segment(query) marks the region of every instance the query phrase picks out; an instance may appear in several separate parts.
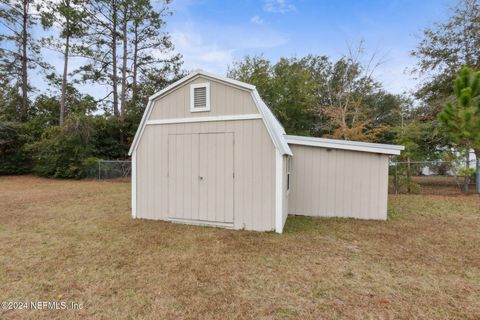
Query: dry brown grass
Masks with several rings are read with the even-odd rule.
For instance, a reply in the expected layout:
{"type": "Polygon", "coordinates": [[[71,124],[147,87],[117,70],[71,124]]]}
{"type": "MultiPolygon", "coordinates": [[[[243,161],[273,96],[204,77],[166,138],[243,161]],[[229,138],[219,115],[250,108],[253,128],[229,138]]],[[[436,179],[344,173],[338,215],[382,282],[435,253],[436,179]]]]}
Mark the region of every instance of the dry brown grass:
{"type": "MultiPolygon", "coordinates": [[[[463,178],[458,176],[458,178],[451,176],[412,176],[412,181],[420,186],[420,193],[423,194],[453,195],[463,195],[463,178]]],[[[473,194],[476,192],[475,188],[475,184],[472,180],[469,185],[469,194],[473,194]]]]}
{"type": "MultiPolygon", "coordinates": [[[[412,176],[412,181],[414,185],[412,188],[412,194],[433,195],[458,196],[456,195],[464,196],[463,187],[463,178],[451,176],[436,176],[433,175],[429,176],[412,176]]],[[[403,183],[400,184],[400,193],[406,194],[407,192],[406,177],[402,177],[403,183]]],[[[468,195],[473,195],[476,193],[475,186],[475,181],[470,181],[468,195]]],[[[389,193],[395,193],[393,176],[390,176],[389,185],[389,193]]]]}
{"type": "Polygon", "coordinates": [[[0,262],[0,300],[19,301],[72,301],[84,304],[82,310],[0,311],[0,318],[37,319],[93,318],[98,319],[169,319],[186,318],[195,319],[320,318],[441,319],[445,318],[478,319],[480,314],[480,199],[476,196],[390,196],[389,222],[289,217],[284,235],[187,226],[158,221],[131,220],[129,209],[129,182],[68,181],[50,180],[27,177],[0,177],[0,240],[2,247],[0,262]]]}

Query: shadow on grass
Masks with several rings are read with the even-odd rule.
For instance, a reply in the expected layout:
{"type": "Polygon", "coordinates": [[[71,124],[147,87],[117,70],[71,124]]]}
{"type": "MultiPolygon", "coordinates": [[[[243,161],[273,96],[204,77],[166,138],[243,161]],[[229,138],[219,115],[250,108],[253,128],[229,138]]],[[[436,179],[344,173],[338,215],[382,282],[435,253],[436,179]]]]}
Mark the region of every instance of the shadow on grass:
{"type": "Polygon", "coordinates": [[[287,219],[284,229],[284,233],[289,234],[295,234],[305,232],[311,232],[318,231],[320,224],[324,219],[314,217],[290,215],[287,219]]]}
{"type": "Polygon", "coordinates": [[[336,234],[339,229],[349,228],[355,225],[359,226],[373,222],[373,220],[363,220],[351,218],[329,217],[315,217],[305,216],[289,215],[284,228],[284,233],[289,234],[315,233],[325,235],[331,235],[336,234]]]}

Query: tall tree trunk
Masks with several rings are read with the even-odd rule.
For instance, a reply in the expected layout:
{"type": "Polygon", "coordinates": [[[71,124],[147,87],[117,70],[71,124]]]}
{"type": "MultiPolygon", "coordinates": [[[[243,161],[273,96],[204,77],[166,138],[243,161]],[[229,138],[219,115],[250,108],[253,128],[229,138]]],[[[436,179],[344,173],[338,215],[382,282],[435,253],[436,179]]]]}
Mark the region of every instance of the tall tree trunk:
{"type": "Polygon", "coordinates": [[[123,120],[125,112],[126,106],[126,95],[127,87],[126,89],[127,83],[126,79],[127,73],[127,54],[128,46],[127,48],[128,42],[127,30],[128,16],[128,5],[129,4],[125,3],[124,8],[124,14],[122,23],[122,27],[123,39],[122,38],[123,45],[122,68],[122,72],[121,95],[121,106],[120,115],[123,120]]]}
{"type": "Polygon", "coordinates": [[[117,84],[118,86],[117,65],[117,5],[116,0],[112,0],[112,31],[111,29],[112,35],[112,78],[113,100],[113,107],[114,115],[118,117],[119,116],[118,99],[118,89],[117,84]]]}
{"type": "Polygon", "coordinates": [[[22,120],[26,119],[28,115],[28,60],[27,44],[28,42],[28,10],[29,0],[23,0],[23,4],[22,29],[22,36],[21,45],[22,49],[21,58],[22,61],[21,66],[22,90],[21,112],[20,116],[22,120]]]}
{"type": "MultiPolygon", "coordinates": [[[[68,72],[69,50],[70,41],[69,24],[69,20],[67,16],[66,21],[66,29],[67,31],[65,43],[64,60],[64,64],[63,73],[61,93],[60,110],[59,124],[63,126],[66,110],[65,106],[66,96],[67,82],[68,72]]],[[[66,1],[67,6],[68,8],[70,3],[69,0],[66,1]]]]}
{"type": "Polygon", "coordinates": [[[134,20],[134,41],[133,58],[132,69],[133,69],[132,90],[132,99],[133,105],[135,105],[137,98],[138,94],[137,81],[138,68],[137,64],[138,56],[138,22],[134,20]]]}

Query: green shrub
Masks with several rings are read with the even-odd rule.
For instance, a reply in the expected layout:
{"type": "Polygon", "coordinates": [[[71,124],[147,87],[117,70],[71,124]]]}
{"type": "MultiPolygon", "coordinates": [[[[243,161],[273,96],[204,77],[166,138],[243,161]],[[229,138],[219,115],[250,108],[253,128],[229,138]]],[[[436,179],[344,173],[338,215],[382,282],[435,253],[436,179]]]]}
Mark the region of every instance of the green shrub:
{"type": "Polygon", "coordinates": [[[15,174],[23,174],[29,172],[31,169],[31,158],[29,153],[25,147],[26,144],[29,140],[29,136],[27,133],[28,129],[25,124],[13,122],[0,121],[0,175],[15,174]]]}
{"type": "Polygon", "coordinates": [[[470,177],[474,175],[476,171],[476,169],[474,168],[466,167],[462,167],[458,169],[458,171],[457,175],[461,177],[470,177]]]}
{"type": "Polygon", "coordinates": [[[85,172],[84,161],[92,155],[92,136],[93,128],[90,119],[85,116],[71,115],[65,122],[64,126],[54,126],[45,130],[40,140],[30,145],[30,149],[33,153],[34,165],[33,169],[34,173],[43,176],[59,178],[73,178],[78,179],[85,176],[85,172]]]}
{"type": "Polygon", "coordinates": [[[93,156],[103,159],[123,159],[127,155],[128,147],[125,142],[119,142],[125,139],[123,133],[127,131],[125,122],[115,117],[104,118],[106,117],[93,117],[92,122],[94,129],[92,134],[93,138],[92,140],[93,156]]]}
{"type": "Polygon", "coordinates": [[[98,173],[98,161],[102,159],[100,159],[95,157],[88,157],[82,161],[82,165],[83,177],[96,177],[98,173]]]}
{"type": "Polygon", "coordinates": [[[416,194],[420,193],[421,189],[421,186],[417,183],[413,182],[411,178],[401,176],[399,180],[399,193],[409,193],[416,194]]]}

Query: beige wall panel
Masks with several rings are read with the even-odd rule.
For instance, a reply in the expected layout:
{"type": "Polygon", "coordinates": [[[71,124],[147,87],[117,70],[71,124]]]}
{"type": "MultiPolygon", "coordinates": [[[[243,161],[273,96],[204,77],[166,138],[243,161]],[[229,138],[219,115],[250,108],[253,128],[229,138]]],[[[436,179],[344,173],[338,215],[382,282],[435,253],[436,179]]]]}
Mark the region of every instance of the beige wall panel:
{"type": "Polygon", "coordinates": [[[351,217],[365,219],[386,219],[387,211],[388,181],[388,156],[370,153],[331,149],[298,145],[290,144],[293,154],[292,161],[292,184],[288,200],[289,206],[289,214],[320,216],[351,217]]]}
{"type": "MultiPolygon", "coordinates": [[[[174,201],[174,205],[182,208],[185,217],[195,220],[199,210],[189,203],[185,203],[180,193],[176,192],[176,196],[169,196],[169,157],[169,135],[176,134],[228,132],[232,134],[234,139],[233,154],[233,163],[235,175],[233,187],[233,228],[262,231],[275,230],[275,148],[261,119],[255,120],[221,121],[212,122],[158,125],[147,125],[143,136],[139,143],[137,151],[137,218],[169,220],[169,203],[174,201]]],[[[188,168],[189,152],[182,149],[177,150],[175,158],[182,165],[175,168],[188,168]],[[186,158],[183,153],[187,154],[186,158]]],[[[184,145],[189,145],[193,148],[199,147],[188,141],[184,141],[184,145]]],[[[207,196],[217,206],[224,202],[218,203],[213,199],[214,195],[207,196]]],[[[185,179],[182,188],[191,188],[185,179]]]]}
{"type": "Polygon", "coordinates": [[[183,219],[198,219],[199,196],[200,182],[198,177],[200,176],[199,167],[199,140],[200,138],[198,134],[168,134],[168,159],[169,175],[168,184],[169,198],[173,200],[169,202],[169,217],[183,219]],[[185,152],[174,152],[180,148],[185,152]]]}
{"type": "Polygon", "coordinates": [[[251,114],[259,114],[257,107],[256,107],[249,91],[228,85],[216,80],[212,80],[201,77],[199,77],[180,86],[159,99],[154,103],[152,111],[148,120],[153,120],[194,117],[230,115],[251,114]],[[206,83],[204,82],[210,82],[210,111],[200,112],[190,112],[190,84],[206,83]]]}
{"type": "Polygon", "coordinates": [[[198,176],[202,177],[199,183],[200,196],[198,200],[199,204],[200,217],[199,220],[208,221],[216,221],[224,223],[233,223],[233,157],[234,137],[232,132],[224,132],[225,128],[216,128],[223,131],[216,133],[205,133],[199,134],[199,144],[200,152],[198,176]]]}

